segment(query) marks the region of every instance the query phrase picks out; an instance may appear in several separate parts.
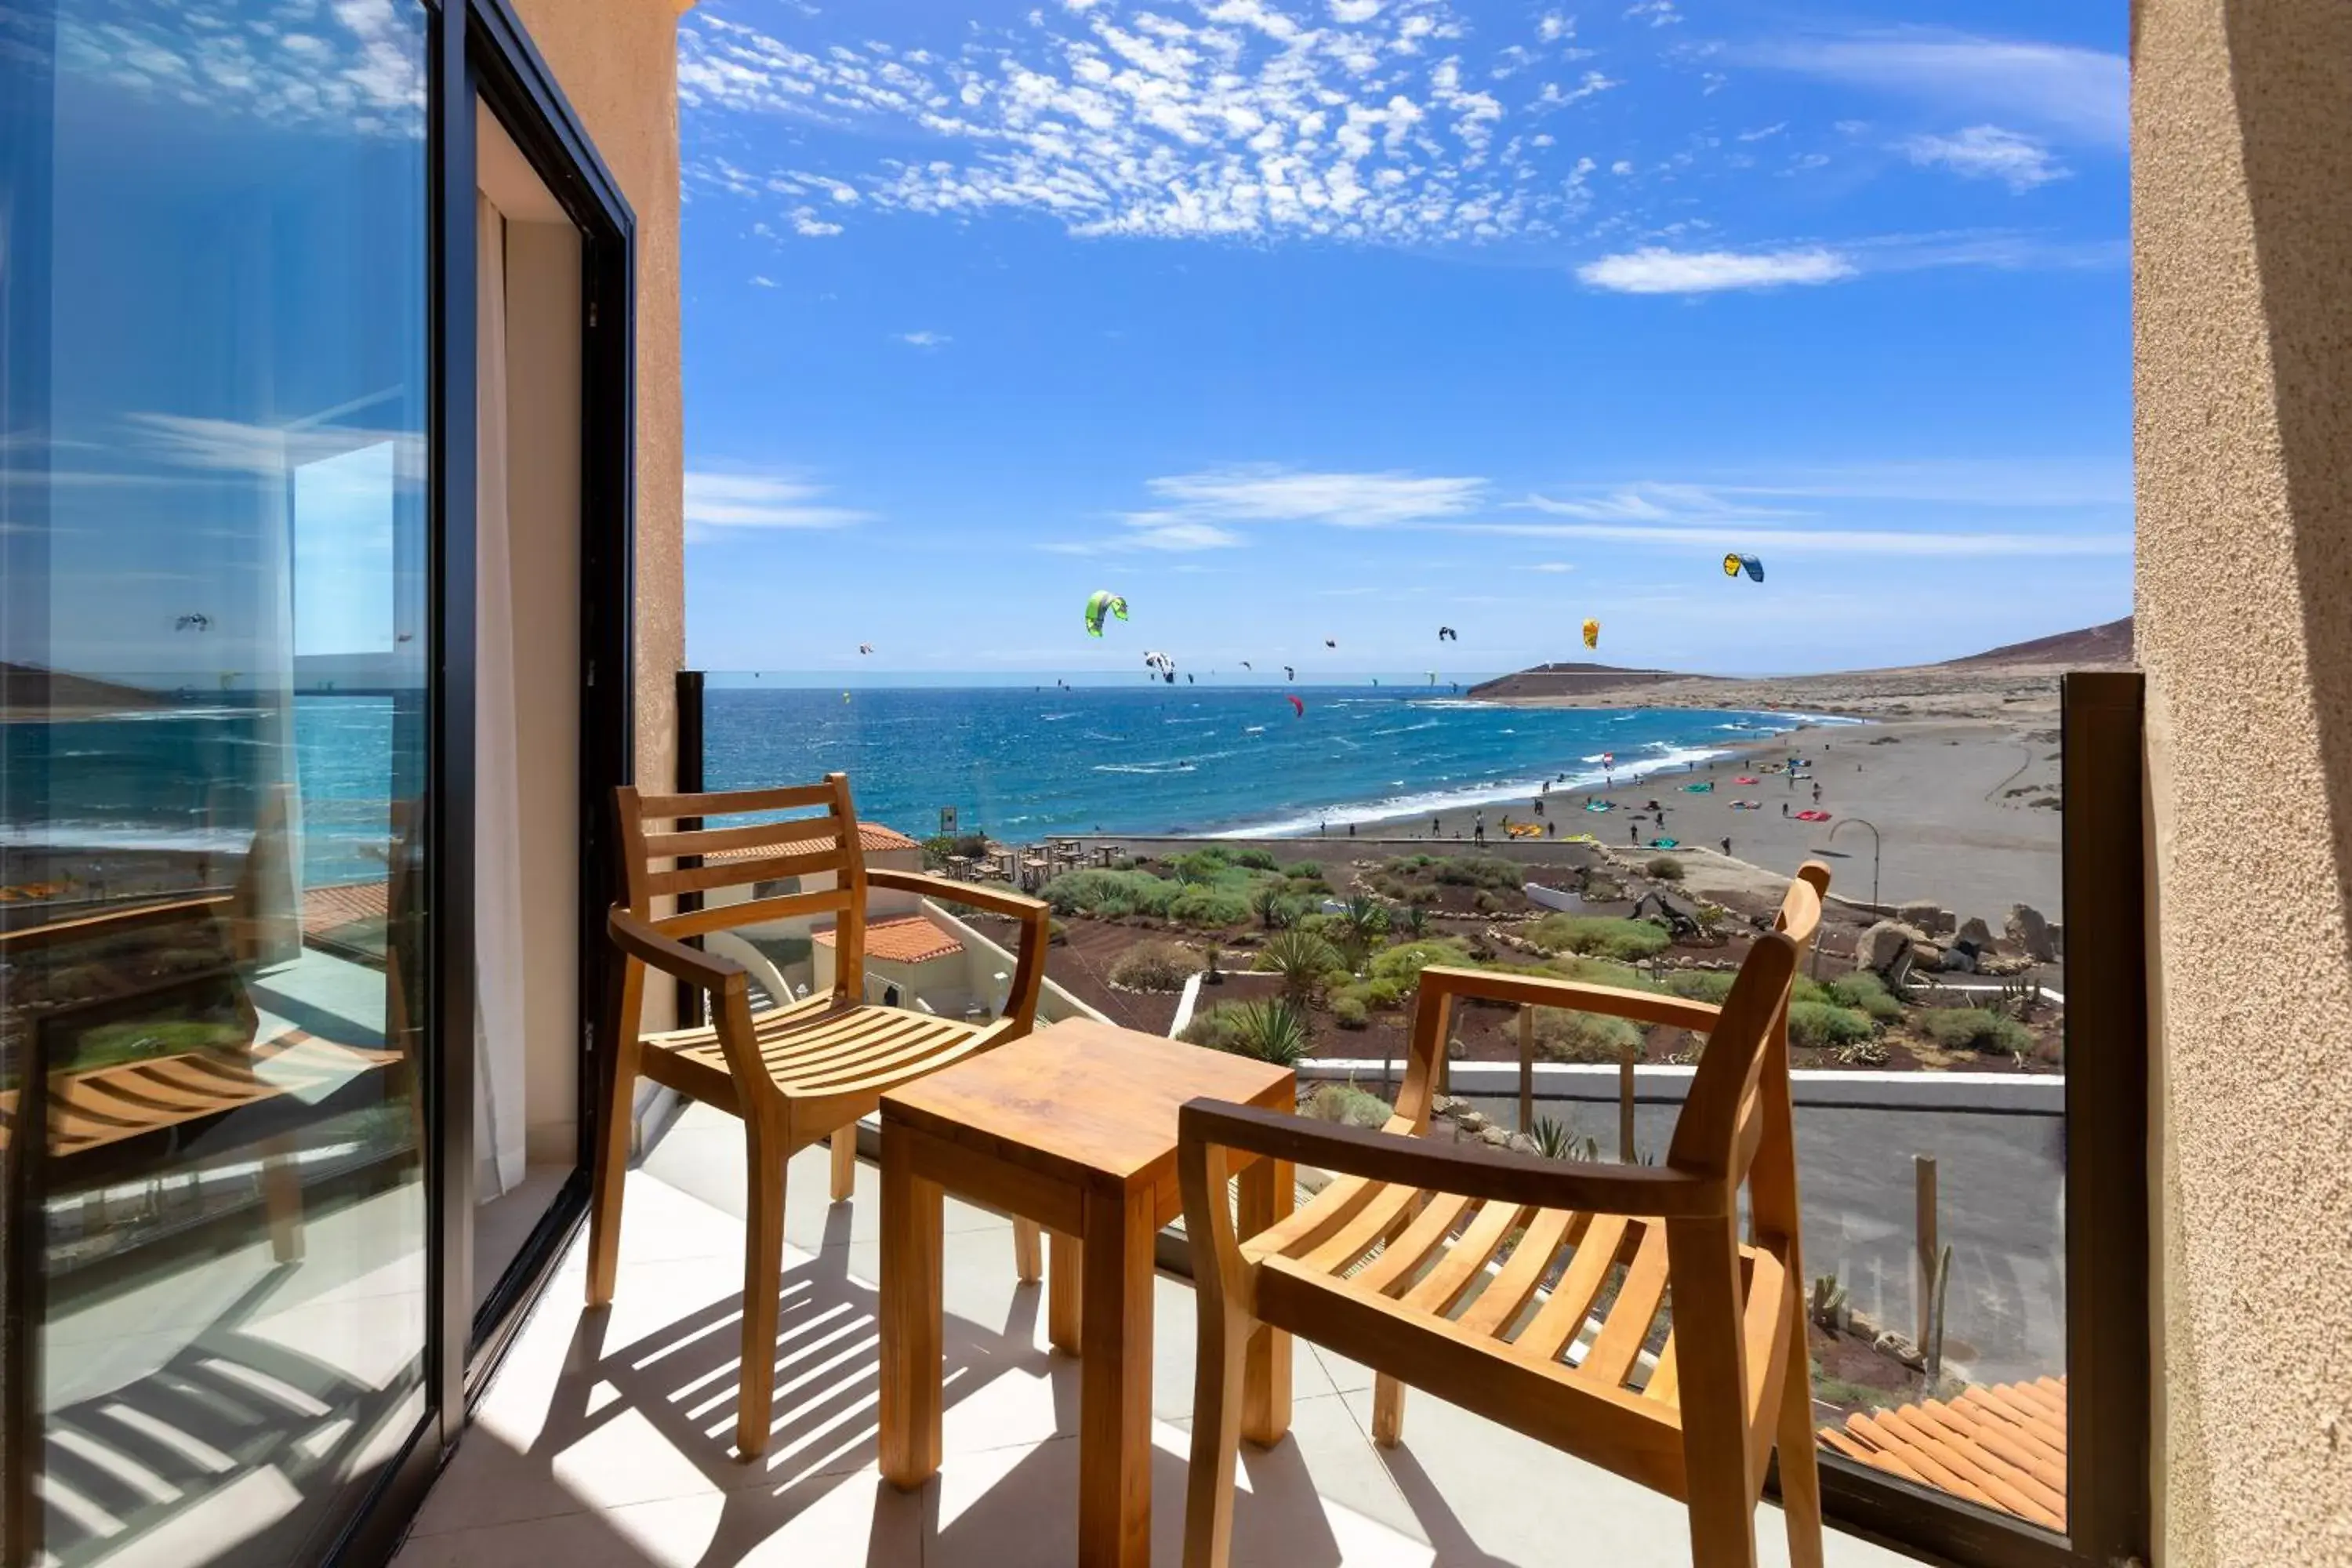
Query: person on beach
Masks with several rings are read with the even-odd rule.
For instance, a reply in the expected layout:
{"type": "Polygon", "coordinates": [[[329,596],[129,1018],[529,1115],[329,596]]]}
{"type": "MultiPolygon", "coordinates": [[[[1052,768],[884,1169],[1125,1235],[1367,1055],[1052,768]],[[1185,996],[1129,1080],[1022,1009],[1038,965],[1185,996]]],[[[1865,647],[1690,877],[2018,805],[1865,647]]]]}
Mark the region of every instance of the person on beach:
{"type": "Polygon", "coordinates": [[[1721,840],[1722,852],[1727,858],[1730,858],[1732,853],[1731,839],[1727,836],[1721,840]]]}
{"type": "Polygon", "coordinates": [[[1638,846],[1640,842],[1638,822],[1629,823],[1629,843],[1638,846]]]}
{"type": "Polygon", "coordinates": [[[1813,801],[1817,805],[1822,798],[1821,785],[1817,782],[1812,785],[1811,795],[1813,801]]]}
{"type": "Polygon", "coordinates": [[[1432,837],[1443,837],[1442,818],[1433,816],[1432,825],[1432,837]]]}
{"type": "Polygon", "coordinates": [[[1348,825],[1348,835],[1352,837],[1356,836],[1356,824],[1352,822],[1348,825]]]}
{"type": "Polygon", "coordinates": [[[1785,818],[1790,816],[1789,805],[1784,802],[1781,807],[1782,814],[1785,818]]]}
{"type": "Polygon", "coordinates": [[[1483,846],[1486,840],[1486,829],[1482,811],[1475,815],[1474,822],[1473,837],[1474,843],[1483,846]]]}

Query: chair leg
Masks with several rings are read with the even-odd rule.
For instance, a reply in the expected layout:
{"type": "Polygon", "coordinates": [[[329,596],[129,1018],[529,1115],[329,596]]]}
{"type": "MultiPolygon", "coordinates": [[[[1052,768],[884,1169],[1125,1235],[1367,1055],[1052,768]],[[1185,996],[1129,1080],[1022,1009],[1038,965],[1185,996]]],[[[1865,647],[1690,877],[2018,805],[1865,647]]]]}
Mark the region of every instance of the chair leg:
{"type": "Polygon", "coordinates": [[[592,1173],[592,1195],[585,1303],[592,1308],[609,1304],[615,1288],[622,1200],[633,1121],[634,1091],[642,1045],[634,1029],[642,986],[641,964],[628,963],[617,1016],[621,1021],[611,1069],[611,1088],[607,1095],[592,1173]]]}
{"type": "Polygon", "coordinates": [[[1776,1428],[1776,1440],[1783,1511],[1791,1568],[1823,1568],[1823,1548],[1820,1476],[1811,1408],[1810,1356],[1803,1304],[1800,1301],[1792,1317],[1790,1349],[1776,1428]]]}
{"type": "Polygon", "coordinates": [[[1182,1568],[1228,1568],[1248,1348],[1255,1324],[1231,1302],[1213,1302],[1204,1296],[1200,1303],[1192,1452],[1188,1478],[1182,1568]]]}
{"type": "Polygon", "coordinates": [[[1384,1373],[1376,1373],[1374,1385],[1372,1436],[1377,1446],[1392,1448],[1402,1441],[1406,1388],[1401,1381],[1384,1373]]]}
{"type": "Polygon", "coordinates": [[[830,1197],[832,1202],[838,1203],[850,1200],[854,1189],[857,1123],[854,1121],[833,1132],[830,1139],[831,1173],[830,1197]]]}
{"type": "Polygon", "coordinates": [[[274,1261],[285,1264],[302,1260],[304,1251],[299,1173],[292,1158],[299,1143],[296,1136],[289,1134],[268,1141],[263,1147],[261,1183],[274,1261]]]}
{"type": "Polygon", "coordinates": [[[784,1230],[785,1161],[770,1157],[765,1140],[754,1135],[748,1139],[747,1230],[737,1441],[738,1459],[748,1462],[764,1452],[770,1434],[784,1230]]]}
{"type": "Polygon", "coordinates": [[[1013,1220],[1016,1277],[1022,1284],[1035,1284],[1042,1277],[1040,1228],[1036,1222],[1017,1217],[1013,1220]]]}

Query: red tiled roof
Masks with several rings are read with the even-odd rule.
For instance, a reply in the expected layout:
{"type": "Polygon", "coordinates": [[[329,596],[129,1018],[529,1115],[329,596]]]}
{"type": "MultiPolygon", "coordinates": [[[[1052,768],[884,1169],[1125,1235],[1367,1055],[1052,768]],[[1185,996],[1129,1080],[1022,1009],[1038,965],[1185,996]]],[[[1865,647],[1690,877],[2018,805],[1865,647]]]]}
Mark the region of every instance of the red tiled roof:
{"type": "Polygon", "coordinates": [[[340,885],[309,887],[303,891],[301,922],[305,936],[318,936],[369,917],[383,919],[387,913],[388,881],[382,879],[340,885]]]}
{"type": "MultiPolygon", "coordinates": [[[[870,958],[912,964],[917,964],[963,952],[961,942],[918,915],[869,923],[866,928],[866,953],[870,958]]],[[[830,946],[835,944],[835,930],[826,929],[814,932],[814,941],[830,946]]]]}
{"type": "Polygon", "coordinates": [[[1843,1428],[1822,1427],[1820,1439],[1835,1452],[1893,1474],[2063,1532],[2066,1527],[2066,1385],[2063,1378],[2043,1377],[2031,1383],[1969,1387],[1949,1402],[1935,1400],[1847,1417],[1843,1428]]]}
{"type": "MultiPolygon", "coordinates": [[[[767,858],[785,854],[821,853],[834,848],[835,839],[829,837],[796,841],[787,846],[751,847],[717,851],[704,857],[706,862],[767,858]]],[[[866,853],[910,849],[920,847],[917,840],[878,823],[861,821],[858,825],[860,848],[866,853]]]]}

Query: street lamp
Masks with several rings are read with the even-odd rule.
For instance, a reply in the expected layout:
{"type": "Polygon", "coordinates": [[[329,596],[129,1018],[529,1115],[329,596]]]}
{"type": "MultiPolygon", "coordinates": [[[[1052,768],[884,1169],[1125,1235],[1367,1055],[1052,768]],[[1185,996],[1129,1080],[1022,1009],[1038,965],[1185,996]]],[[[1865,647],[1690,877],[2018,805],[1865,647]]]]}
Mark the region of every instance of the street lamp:
{"type": "Polygon", "coordinates": [[[1837,830],[1847,825],[1857,825],[1867,828],[1872,832],[1874,839],[1873,894],[1871,901],[1874,913],[1882,912],[1879,908],[1879,868],[1881,845],[1880,833],[1874,825],[1865,819],[1849,816],[1842,818],[1834,824],[1824,842],[1833,841],[1837,830]]]}

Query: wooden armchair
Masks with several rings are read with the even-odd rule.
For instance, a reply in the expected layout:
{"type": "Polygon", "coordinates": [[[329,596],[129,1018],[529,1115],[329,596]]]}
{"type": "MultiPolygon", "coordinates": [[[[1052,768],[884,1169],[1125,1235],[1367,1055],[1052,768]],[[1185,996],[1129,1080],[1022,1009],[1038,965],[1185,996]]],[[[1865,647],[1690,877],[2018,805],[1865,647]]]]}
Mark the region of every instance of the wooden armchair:
{"type": "MultiPolygon", "coordinates": [[[[833,1200],[850,1197],[856,1124],[888,1089],[1024,1035],[1033,1027],[1044,975],[1048,907],[1034,900],[923,875],[866,868],[846,775],[832,773],[819,785],[651,797],[625,785],[615,791],[626,902],[608,910],[608,935],[625,955],[602,1144],[593,1167],[587,1298],[593,1307],[609,1302],[615,1285],[621,1203],[635,1085],[639,1074],[741,1119],[748,1142],[747,1248],[737,1447],[743,1460],[761,1455],[768,1439],[782,1247],[786,1162],[803,1146],[831,1139],[833,1200]],[[1003,1016],[984,1026],[863,1001],[867,889],[890,888],[991,910],[1024,922],[1015,972],[1003,1016]],[[820,913],[834,916],[836,972],[832,992],[752,1012],[745,968],[688,945],[684,938],[820,913]],[[697,986],[709,1000],[711,1026],[641,1035],[642,999],[648,968],[697,986]],[[822,814],[741,826],[649,832],[646,824],[813,808],[822,814]],[[749,899],[655,916],[656,899],[749,888],[749,899]],[[832,882],[813,890],[775,892],[766,883],[798,889],[804,878],[832,882]]],[[[1024,1282],[1040,1277],[1036,1226],[1015,1222],[1016,1265],[1024,1282]]]]}
{"type": "Polygon", "coordinates": [[[1788,889],[1773,931],[1758,939],[1723,1005],[1559,980],[1439,967],[1423,971],[1404,1090],[1385,1130],[1353,1129],[1199,1100],[1182,1109],[1179,1163],[1196,1275],[1200,1338],[1184,1559],[1188,1568],[1224,1568],[1228,1555],[1244,1353],[1261,1327],[1299,1333],[1375,1368],[1374,1440],[1399,1442],[1407,1383],[1687,1503],[1696,1568],[1753,1568],[1755,1509],[1776,1443],[1792,1565],[1820,1568],[1822,1551],[1806,1339],[1787,1051],[1787,1007],[1801,954],[1814,934],[1829,870],[1810,862],[1788,889]],[[1663,1166],[1584,1163],[1423,1141],[1452,997],[1457,994],[1593,1012],[1703,1032],[1708,1039],[1663,1166]],[[1226,1181],[1229,1152],[1324,1167],[1339,1177],[1312,1202],[1258,1235],[1237,1241],[1226,1181]],[[1738,1194],[1748,1190],[1748,1239],[1738,1236],[1738,1194]],[[1647,1355],[1669,1290],[1665,1337],[1647,1355]]]}

